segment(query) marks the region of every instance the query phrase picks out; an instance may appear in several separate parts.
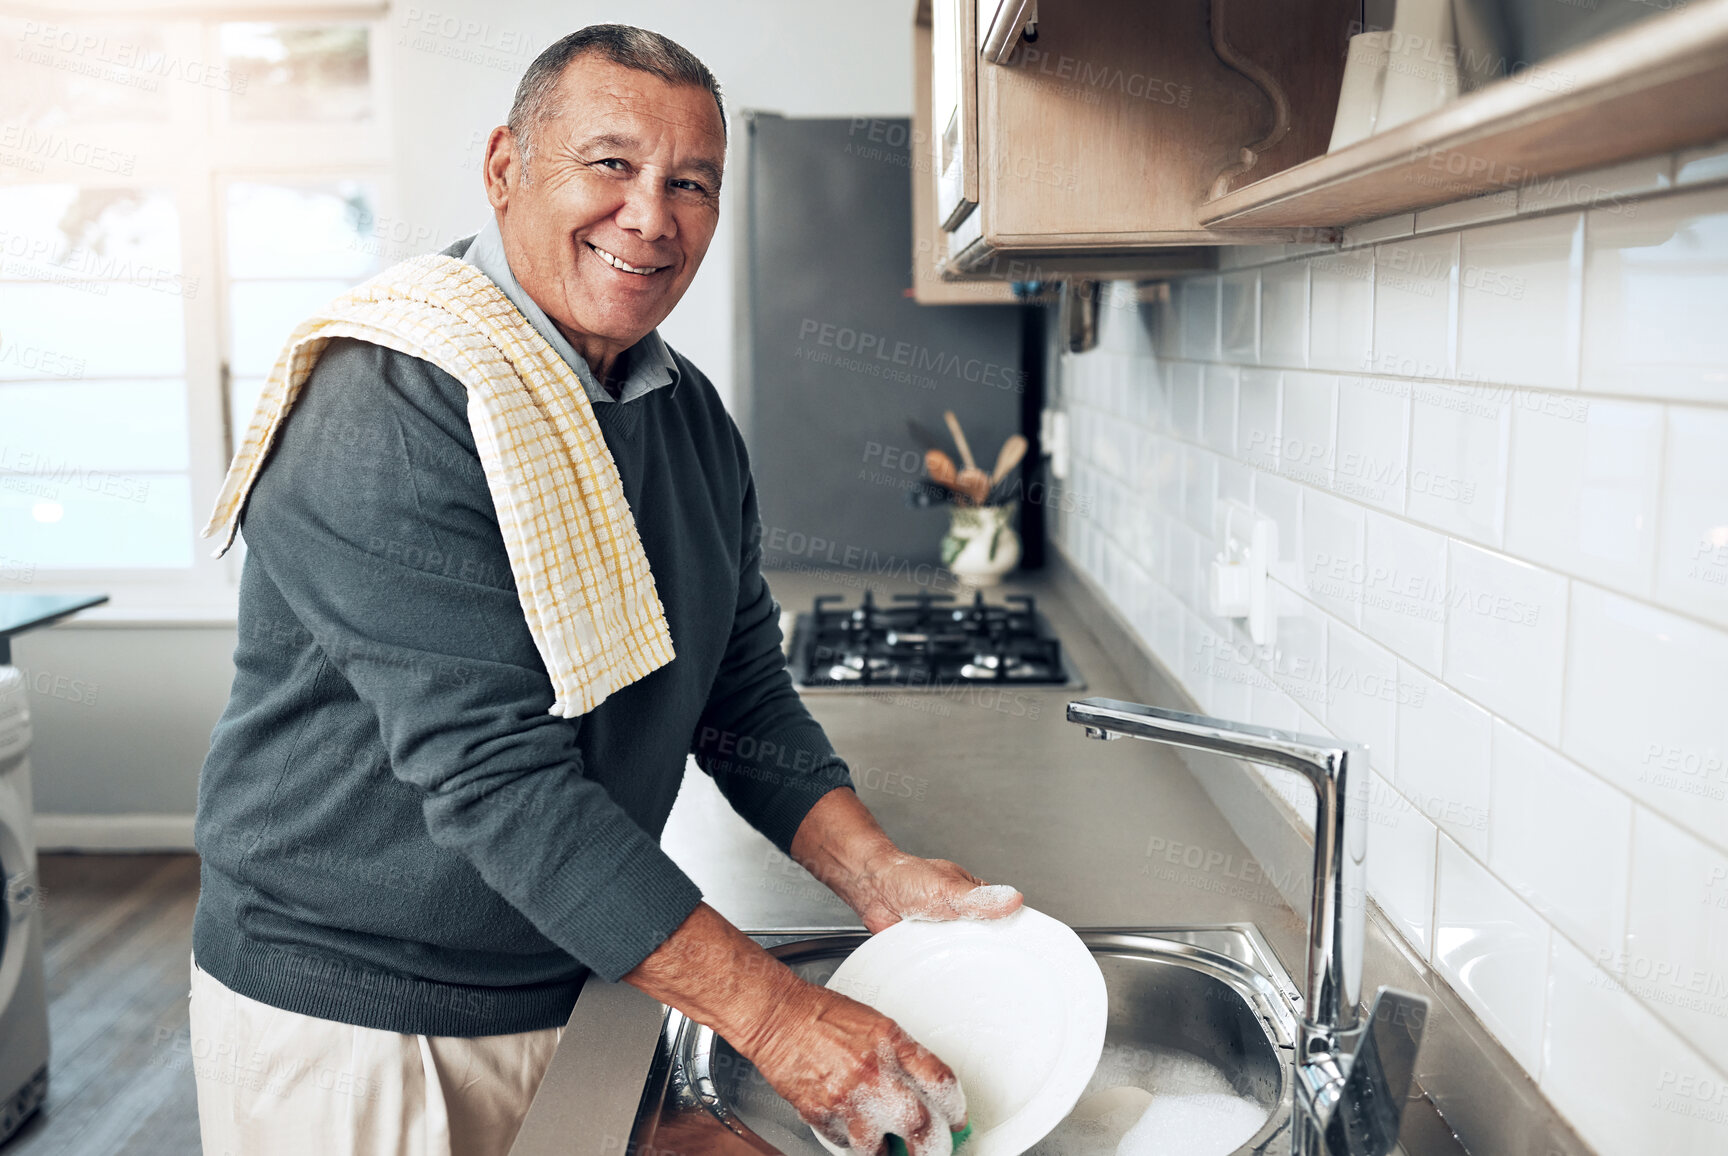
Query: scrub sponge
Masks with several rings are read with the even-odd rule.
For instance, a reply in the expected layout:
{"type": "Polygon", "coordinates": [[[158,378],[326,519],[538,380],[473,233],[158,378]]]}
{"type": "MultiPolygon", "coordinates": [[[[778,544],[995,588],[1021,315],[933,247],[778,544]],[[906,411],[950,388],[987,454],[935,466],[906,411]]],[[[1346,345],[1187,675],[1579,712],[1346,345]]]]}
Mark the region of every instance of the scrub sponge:
{"type": "MultiPolygon", "coordinates": [[[[903,1139],[896,1134],[888,1134],[887,1139],[888,1156],[908,1156],[908,1149],[903,1139]]],[[[969,1121],[960,1131],[951,1133],[953,1142],[953,1150],[958,1151],[965,1141],[970,1137],[972,1130],[971,1122],[969,1121]]]]}

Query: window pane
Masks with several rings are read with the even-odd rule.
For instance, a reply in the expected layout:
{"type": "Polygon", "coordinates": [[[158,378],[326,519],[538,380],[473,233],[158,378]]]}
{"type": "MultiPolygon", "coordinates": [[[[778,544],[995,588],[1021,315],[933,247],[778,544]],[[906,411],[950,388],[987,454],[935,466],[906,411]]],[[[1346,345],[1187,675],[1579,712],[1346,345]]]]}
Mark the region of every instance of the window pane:
{"type": "Polygon", "coordinates": [[[182,380],[45,383],[0,384],[0,471],[52,472],[64,466],[125,471],[181,471],[189,468],[185,384],[182,380]]]}
{"type": "Polygon", "coordinates": [[[293,329],[315,311],[349,286],[347,281],[236,282],[231,288],[232,343],[230,357],[231,372],[237,376],[267,376],[293,329]]]}
{"type": "Polygon", "coordinates": [[[229,185],[227,195],[228,267],[231,278],[336,277],[359,280],[378,270],[378,243],[373,236],[377,196],[374,187],[364,182],[350,180],[312,185],[279,185],[239,182],[229,185]]]}
{"type": "MultiPolygon", "coordinates": [[[[0,279],[67,283],[71,281],[120,281],[174,295],[192,295],[196,287],[183,279],[179,225],[172,194],[160,189],[81,187],[63,184],[0,187],[0,279]]],[[[101,291],[91,286],[83,291],[101,296],[101,291]]]]}
{"type": "Polygon", "coordinates": [[[49,475],[15,474],[0,470],[0,542],[5,542],[7,555],[39,570],[91,568],[183,568],[192,565],[194,540],[190,487],[185,474],[132,474],[63,468],[49,475]]]}
{"type": "Polygon", "coordinates": [[[171,85],[202,82],[208,69],[181,53],[169,51],[161,27],[140,23],[70,23],[61,19],[31,19],[3,17],[0,26],[0,123],[49,129],[94,122],[167,121],[171,85]]]}
{"type": "Polygon", "coordinates": [[[0,291],[0,380],[75,380],[104,377],[183,377],[186,371],[182,301],[180,296],[124,282],[101,283],[102,295],[86,291],[92,286],[3,282],[0,291]]]}
{"type": "Polygon", "coordinates": [[[234,79],[229,114],[238,121],[363,122],[372,118],[368,29],[363,25],[318,26],[258,23],[232,23],[221,26],[220,41],[225,66],[234,79]]]}

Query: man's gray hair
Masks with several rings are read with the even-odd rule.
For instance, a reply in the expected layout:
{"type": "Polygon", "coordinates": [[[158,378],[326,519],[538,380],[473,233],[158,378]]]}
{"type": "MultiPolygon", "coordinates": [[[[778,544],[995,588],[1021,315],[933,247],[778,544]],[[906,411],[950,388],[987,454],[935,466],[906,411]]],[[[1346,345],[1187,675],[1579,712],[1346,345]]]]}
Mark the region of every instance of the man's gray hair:
{"type": "Polygon", "coordinates": [[[711,93],[719,110],[724,135],[727,131],[725,109],[720,84],[710,69],[691,52],[664,35],[637,27],[619,24],[594,24],[566,35],[544,50],[528,67],[517,88],[507,122],[520,147],[525,174],[531,156],[535,132],[547,121],[555,119],[563,112],[559,98],[559,83],[568,65],[577,58],[593,52],[618,65],[657,76],[670,83],[700,87],[711,93]]]}

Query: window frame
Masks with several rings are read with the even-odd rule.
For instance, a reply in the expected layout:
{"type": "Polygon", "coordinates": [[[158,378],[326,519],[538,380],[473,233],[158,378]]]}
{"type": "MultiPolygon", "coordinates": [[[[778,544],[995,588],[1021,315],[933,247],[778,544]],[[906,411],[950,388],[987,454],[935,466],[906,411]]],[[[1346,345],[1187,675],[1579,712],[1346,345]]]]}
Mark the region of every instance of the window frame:
{"type": "MultiPolygon", "coordinates": [[[[227,23],[363,24],[367,29],[371,118],[358,124],[238,122],[226,118],[227,94],[216,87],[169,81],[168,117],[164,122],[89,121],[54,130],[84,142],[120,149],[135,160],[124,175],[80,169],[69,160],[51,158],[25,178],[0,172],[4,185],[67,184],[87,188],[161,188],[171,193],[179,216],[182,278],[198,287],[183,296],[189,485],[193,542],[191,566],[183,568],[50,568],[26,565],[13,574],[0,573],[0,593],[33,593],[47,588],[103,590],[112,601],[89,616],[114,620],[235,620],[243,545],[219,559],[212,557],[217,540],[196,537],[213,509],[230,461],[229,378],[232,333],[226,253],[226,187],[237,180],[291,184],[338,180],[363,180],[378,190],[378,215],[395,215],[387,14],[375,8],[300,6],[254,10],[224,5],[201,11],[147,9],[59,17],[60,24],[146,23],[162,29],[165,49],[199,61],[220,61],[220,26],[227,23]]],[[[6,10],[0,16],[29,20],[29,13],[6,10]]]]}

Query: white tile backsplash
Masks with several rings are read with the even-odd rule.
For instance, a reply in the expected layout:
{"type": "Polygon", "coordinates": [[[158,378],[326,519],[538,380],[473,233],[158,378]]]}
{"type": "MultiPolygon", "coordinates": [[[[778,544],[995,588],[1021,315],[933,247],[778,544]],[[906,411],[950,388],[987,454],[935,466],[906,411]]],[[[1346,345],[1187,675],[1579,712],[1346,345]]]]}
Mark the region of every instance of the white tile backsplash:
{"type": "Polygon", "coordinates": [[[1728,1059],[1728,852],[1713,848],[1640,807],[1634,829],[1631,874],[1631,902],[1624,953],[1619,958],[1597,955],[1628,989],[1654,1007],[1659,1015],[1706,1055],[1728,1059]]]}
{"type": "Polygon", "coordinates": [[[1661,528],[1656,561],[1656,596],[1661,603],[1728,627],[1728,411],[1677,406],[1667,409],[1665,452],[1660,463],[1666,477],[1662,487],[1661,528]]]}
{"type": "Polygon", "coordinates": [[[1365,514],[1365,553],[1361,616],[1362,630],[1403,658],[1433,675],[1440,673],[1442,655],[1446,573],[1446,537],[1421,526],[1371,510],[1365,514]]]}
{"type": "Polygon", "coordinates": [[[1331,375],[1300,371],[1287,371],[1283,375],[1280,435],[1273,449],[1280,472],[1309,486],[1325,488],[1330,487],[1336,452],[1337,406],[1337,378],[1331,375]]]}
{"type": "Polygon", "coordinates": [[[1327,699],[1324,720],[1335,732],[1346,735],[1368,748],[1371,766],[1389,779],[1394,773],[1396,724],[1400,689],[1396,657],[1354,629],[1337,622],[1328,627],[1327,699]]]}
{"type": "Polygon", "coordinates": [[[1361,507],[1321,491],[1309,489],[1304,493],[1303,514],[1303,554],[1301,561],[1306,591],[1321,606],[1341,621],[1359,627],[1364,575],[1366,511],[1361,507]]]}
{"type": "Polygon", "coordinates": [[[1494,727],[1488,863],[1495,872],[1561,932],[1592,954],[1617,951],[1624,935],[1633,808],[1626,795],[1558,753],[1499,720],[1494,727]]]}
{"type": "Polygon", "coordinates": [[[1728,403],[1728,307],[1728,188],[1714,188],[1637,203],[1635,214],[1602,209],[1589,212],[1586,227],[1583,384],[1586,390],[1728,403]]]}
{"type": "Polygon", "coordinates": [[[1216,360],[1219,351],[1218,324],[1219,285],[1216,277],[1198,277],[1182,281],[1176,286],[1181,330],[1181,355],[1192,360],[1216,360]]]}
{"type": "Polygon", "coordinates": [[[1442,833],[1439,844],[1432,957],[1434,964],[1520,1064],[1534,1077],[1540,1074],[1550,933],[1549,926],[1468,853],[1442,833]]]}
{"type": "MultiPolygon", "coordinates": [[[[1141,637],[1208,711],[1369,745],[1368,888],[1398,932],[1441,973],[1599,1152],[1728,1153],[1728,164],[1721,146],[1556,181],[1429,210],[1352,229],[1343,244],[1258,250],[1212,274],[1182,279],[1156,315],[1157,354],[1139,332],[1106,337],[1095,352],[1060,359],[1060,394],[1076,420],[1073,488],[1096,512],[1057,519],[1059,547],[1104,584],[1141,637]],[[1279,528],[1272,571],[1277,641],[1261,651],[1242,649],[1243,627],[1208,615],[1204,587],[1217,497],[1249,500],[1279,528]]],[[[1312,793],[1285,774],[1260,779],[1311,825],[1312,793]]],[[[1132,311],[1109,310],[1102,325],[1140,328],[1132,311]]]]}
{"type": "Polygon", "coordinates": [[[1307,366],[1307,343],[1309,308],[1309,267],[1307,261],[1292,261],[1271,265],[1261,270],[1260,313],[1260,359],[1263,364],[1289,368],[1301,368],[1307,366]]]}
{"type": "Polygon", "coordinates": [[[1685,1153],[1700,1156],[1728,1151],[1728,1128],[1720,1111],[1724,1074],[1674,1032],[1642,1001],[1560,935],[1552,938],[1541,1088],[1597,1152],[1660,1155],[1685,1153]]]}
{"type": "Polygon", "coordinates": [[[1168,387],[1169,420],[1172,433],[1181,438],[1196,442],[1200,440],[1203,393],[1202,378],[1203,368],[1199,363],[1177,362],[1169,366],[1168,387]]]}
{"type": "Polygon", "coordinates": [[[1309,259],[1309,365],[1321,369],[1361,372],[1368,370],[1374,317],[1373,307],[1375,262],[1373,248],[1326,253],[1309,259]]]}
{"type": "Polygon", "coordinates": [[[1568,396],[1554,399],[1563,404],[1547,410],[1522,406],[1515,407],[1506,517],[1506,548],[1514,554],[1633,594],[1649,594],[1662,473],[1663,408],[1659,405],[1568,396]]]}
{"type": "Polygon", "coordinates": [[[1333,488],[1342,495],[1397,513],[1403,513],[1406,493],[1409,410],[1408,392],[1400,382],[1346,375],[1339,378],[1333,481],[1333,488]]]}
{"type": "Polygon", "coordinates": [[[1238,371],[1231,365],[1209,365],[1204,368],[1201,413],[1201,441],[1222,455],[1234,456],[1236,452],[1237,392],[1238,371]]]}
{"type": "Polygon", "coordinates": [[[1437,530],[1496,546],[1502,542],[1512,406],[1510,394],[1499,388],[1411,382],[1412,418],[1406,510],[1409,516],[1437,530]]]}
{"type": "Polygon", "coordinates": [[[1237,456],[1256,469],[1276,470],[1278,461],[1277,453],[1279,435],[1281,374],[1275,370],[1245,368],[1239,373],[1237,395],[1237,425],[1235,439],[1237,456]]]}
{"type": "Polygon", "coordinates": [[[1579,583],[1571,612],[1563,750],[1650,808],[1717,845],[1728,847],[1728,696],[1728,635],[1700,623],[1625,597],[1579,583]]]}
{"type": "Polygon", "coordinates": [[[1380,775],[1371,776],[1367,824],[1368,836],[1367,867],[1369,888],[1389,917],[1424,957],[1428,956],[1432,941],[1437,829],[1409,800],[1380,775]]]}
{"type": "Polygon", "coordinates": [[[1228,361],[1244,364],[1254,364],[1258,359],[1258,346],[1260,329],[1259,310],[1259,271],[1246,271],[1220,277],[1220,331],[1221,356],[1228,361]]]}
{"type": "Polygon", "coordinates": [[[1485,859],[1488,853],[1491,796],[1490,777],[1492,718],[1484,709],[1406,664],[1402,667],[1397,716],[1399,746],[1394,784],[1422,813],[1473,854],[1485,859]]]}
{"type": "Polygon", "coordinates": [[[1378,245],[1374,251],[1372,371],[1377,374],[1435,378],[1450,377],[1453,365],[1455,302],[1459,241],[1457,234],[1448,233],[1419,238],[1406,238],[1378,245]]]}
{"type": "Polygon", "coordinates": [[[1443,673],[1447,684],[1549,742],[1559,742],[1568,590],[1566,578],[1528,563],[1462,543],[1455,543],[1448,552],[1447,605],[1443,673]]]}
{"type": "Polygon", "coordinates": [[[1583,215],[1562,214],[1531,221],[1515,221],[1467,231],[1463,234],[1460,277],[1458,374],[1465,380],[1564,389],[1576,386],[1578,369],[1583,247],[1583,215]]]}

